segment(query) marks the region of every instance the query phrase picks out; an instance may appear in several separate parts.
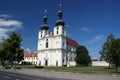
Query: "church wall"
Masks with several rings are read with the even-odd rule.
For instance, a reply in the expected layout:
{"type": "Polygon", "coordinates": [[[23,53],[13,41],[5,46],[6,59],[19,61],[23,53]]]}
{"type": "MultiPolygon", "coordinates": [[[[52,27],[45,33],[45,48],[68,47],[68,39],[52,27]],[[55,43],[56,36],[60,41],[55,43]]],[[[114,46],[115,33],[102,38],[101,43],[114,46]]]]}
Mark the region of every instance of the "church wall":
{"type": "Polygon", "coordinates": [[[55,36],[55,37],[53,37],[53,41],[52,42],[53,42],[53,45],[52,46],[53,46],[53,49],[60,49],[61,48],[61,46],[62,45],[61,42],[62,42],[61,36],[55,36]],[[53,41],[54,41],[54,42],[53,41]]]}
{"type": "Polygon", "coordinates": [[[38,63],[37,65],[40,65],[45,66],[45,60],[48,60],[48,65],[46,66],[62,66],[62,51],[60,50],[51,50],[53,51],[50,50],[48,51],[43,51],[38,53],[39,62],[38,60],[37,64],[38,63]],[[58,64],[55,63],[59,62],[58,63],[58,64]]]}
{"type": "Polygon", "coordinates": [[[68,62],[68,58],[70,62],[71,61],[75,61],[75,55],[76,57],[75,52],[75,50],[76,48],[72,46],[68,45],[66,45],[66,37],[62,36],[54,36],[50,37],[47,37],[39,40],[38,45],[42,45],[40,46],[39,47],[38,51],[42,51],[40,56],[43,56],[38,58],[42,60],[39,61],[41,61],[41,65],[44,65],[45,67],[45,60],[43,58],[47,57],[44,55],[47,54],[49,58],[48,62],[48,66],[56,66],[56,61],[58,61],[58,66],[66,65],[68,62]],[[49,45],[48,48],[45,47],[46,43],[46,39],[48,39],[48,41],[49,45]]]}
{"type": "Polygon", "coordinates": [[[54,33],[55,37],[57,35],[62,35],[66,36],[66,29],[64,25],[64,27],[60,25],[55,27],[54,28],[54,33]]]}
{"type": "Polygon", "coordinates": [[[50,52],[48,51],[41,51],[43,52],[38,52],[38,56],[39,60],[38,65],[40,65],[45,66],[45,62],[47,59],[47,66],[51,65],[50,64],[50,52]]]}
{"type": "Polygon", "coordinates": [[[72,46],[68,45],[67,46],[67,51],[69,54],[69,61],[75,61],[76,53],[75,55],[76,48],[72,46]]]}

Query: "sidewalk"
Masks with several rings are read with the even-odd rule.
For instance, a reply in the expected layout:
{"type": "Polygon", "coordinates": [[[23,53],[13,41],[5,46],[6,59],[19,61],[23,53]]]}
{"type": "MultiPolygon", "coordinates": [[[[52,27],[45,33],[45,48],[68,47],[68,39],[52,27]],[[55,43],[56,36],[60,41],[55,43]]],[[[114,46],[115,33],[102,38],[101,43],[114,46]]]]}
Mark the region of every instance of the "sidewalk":
{"type": "Polygon", "coordinates": [[[62,72],[50,71],[42,69],[25,69],[27,68],[13,70],[11,69],[6,69],[0,68],[0,71],[7,71],[15,73],[25,74],[39,76],[45,76],[50,77],[61,78],[65,79],[80,80],[120,80],[120,76],[112,75],[113,76],[109,75],[97,74],[92,74],[82,73],[78,73],[66,72],[62,72]]]}

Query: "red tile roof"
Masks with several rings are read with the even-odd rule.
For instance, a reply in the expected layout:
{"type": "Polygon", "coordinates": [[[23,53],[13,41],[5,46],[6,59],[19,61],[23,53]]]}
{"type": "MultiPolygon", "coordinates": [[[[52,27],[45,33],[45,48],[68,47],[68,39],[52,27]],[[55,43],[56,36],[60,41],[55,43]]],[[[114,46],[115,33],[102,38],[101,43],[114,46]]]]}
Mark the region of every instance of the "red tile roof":
{"type": "Polygon", "coordinates": [[[26,53],[25,52],[24,57],[37,57],[37,53],[26,53]]]}
{"type": "Polygon", "coordinates": [[[66,40],[67,44],[73,46],[77,48],[79,45],[77,42],[67,37],[66,40]]]}

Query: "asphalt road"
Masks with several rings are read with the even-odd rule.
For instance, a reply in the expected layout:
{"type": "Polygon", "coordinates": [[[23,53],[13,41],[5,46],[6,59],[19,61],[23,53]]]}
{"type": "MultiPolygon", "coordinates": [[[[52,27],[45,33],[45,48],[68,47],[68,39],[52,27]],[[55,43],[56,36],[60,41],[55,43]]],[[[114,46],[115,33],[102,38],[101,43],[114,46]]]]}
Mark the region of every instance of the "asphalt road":
{"type": "Polygon", "coordinates": [[[37,69],[28,69],[24,68],[19,70],[18,68],[18,70],[8,69],[0,68],[0,80],[120,80],[120,76],[119,75],[111,74],[99,74],[83,73],[78,73],[64,72],[60,72],[52,71],[37,69]]]}
{"type": "Polygon", "coordinates": [[[5,72],[0,71],[0,80],[67,80],[65,79],[54,78],[48,77],[37,76],[27,75],[19,74],[15,73],[5,72]]]}

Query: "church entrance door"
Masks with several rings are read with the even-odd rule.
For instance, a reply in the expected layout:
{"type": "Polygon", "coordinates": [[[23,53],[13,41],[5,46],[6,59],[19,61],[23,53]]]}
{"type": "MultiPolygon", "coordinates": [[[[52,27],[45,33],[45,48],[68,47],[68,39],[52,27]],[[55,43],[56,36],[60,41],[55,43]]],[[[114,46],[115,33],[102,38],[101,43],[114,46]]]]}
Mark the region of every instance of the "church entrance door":
{"type": "Polygon", "coordinates": [[[45,66],[48,66],[48,60],[45,60],[45,66]]]}
{"type": "Polygon", "coordinates": [[[56,66],[58,66],[58,61],[56,61],[56,66]]]}

